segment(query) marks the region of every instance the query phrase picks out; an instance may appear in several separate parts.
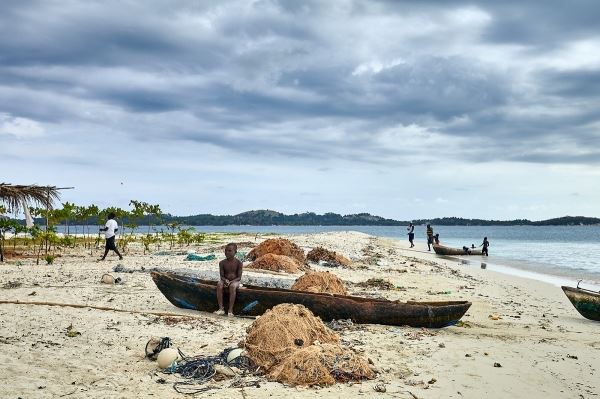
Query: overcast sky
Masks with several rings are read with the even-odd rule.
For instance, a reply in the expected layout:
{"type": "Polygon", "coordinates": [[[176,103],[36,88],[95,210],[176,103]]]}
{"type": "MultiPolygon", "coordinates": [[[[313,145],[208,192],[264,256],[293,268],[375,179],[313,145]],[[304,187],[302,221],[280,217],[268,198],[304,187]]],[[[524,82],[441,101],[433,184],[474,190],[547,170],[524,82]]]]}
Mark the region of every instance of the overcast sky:
{"type": "Polygon", "coordinates": [[[595,1],[416,1],[96,1],[1,1],[0,10],[0,183],[76,186],[63,194],[62,201],[128,208],[131,198],[161,205],[163,211],[178,215],[205,213],[232,214],[254,209],[271,209],[287,213],[305,212],[368,213],[402,220],[451,216],[496,219],[526,218],[536,220],[567,215],[600,216],[600,4],[595,1]]]}

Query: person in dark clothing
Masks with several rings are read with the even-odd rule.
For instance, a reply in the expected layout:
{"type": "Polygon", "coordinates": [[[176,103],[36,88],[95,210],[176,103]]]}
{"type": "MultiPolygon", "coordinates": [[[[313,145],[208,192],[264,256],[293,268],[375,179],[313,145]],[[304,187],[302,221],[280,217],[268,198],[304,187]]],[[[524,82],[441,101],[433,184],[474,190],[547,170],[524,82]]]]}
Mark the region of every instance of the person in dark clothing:
{"type": "Polygon", "coordinates": [[[479,246],[482,246],[482,255],[489,256],[488,252],[488,248],[490,245],[489,241],[488,241],[487,237],[484,237],[482,244],[479,246]]]}
{"type": "Polygon", "coordinates": [[[431,246],[433,243],[434,237],[433,230],[430,224],[427,224],[426,232],[427,236],[428,251],[431,251],[431,246]]]}
{"type": "Polygon", "coordinates": [[[414,247],[414,226],[411,222],[407,228],[408,232],[408,238],[411,245],[410,244],[410,248],[414,247]]]}

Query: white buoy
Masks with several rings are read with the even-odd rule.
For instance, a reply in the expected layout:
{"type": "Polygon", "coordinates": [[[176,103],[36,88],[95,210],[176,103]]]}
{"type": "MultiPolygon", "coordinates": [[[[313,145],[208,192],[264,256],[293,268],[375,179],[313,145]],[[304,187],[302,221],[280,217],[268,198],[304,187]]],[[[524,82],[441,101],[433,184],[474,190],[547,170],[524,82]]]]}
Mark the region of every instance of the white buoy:
{"type": "Polygon", "coordinates": [[[170,367],[172,363],[179,359],[179,354],[177,350],[173,348],[166,348],[161,351],[158,355],[157,360],[158,366],[163,369],[170,367]]]}
{"type": "Polygon", "coordinates": [[[241,348],[237,348],[230,351],[227,356],[227,363],[229,363],[233,361],[235,359],[241,356],[244,352],[245,351],[241,348]]]}

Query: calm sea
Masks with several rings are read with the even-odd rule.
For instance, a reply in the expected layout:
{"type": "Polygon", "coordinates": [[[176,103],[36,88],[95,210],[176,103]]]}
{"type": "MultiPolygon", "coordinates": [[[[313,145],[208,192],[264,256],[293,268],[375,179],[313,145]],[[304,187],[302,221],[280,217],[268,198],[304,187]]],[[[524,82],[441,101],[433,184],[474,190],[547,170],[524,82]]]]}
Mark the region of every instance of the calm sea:
{"type": "MultiPolygon", "coordinates": [[[[556,284],[573,283],[580,279],[595,286],[600,285],[600,226],[433,226],[434,232],[440,234],[440,241],[445,245],[457,247],[481,244],[485,235],[490,242],[490,256],[484,260],[488,269],[514,274],[519,274],[551,282],[556,284]]],[[[193,226],[199,232],[238,232],[296,234],[338,231],[357,231],[377,236],[407,241],[406,227],[401,226],[236,226],[193,226]]],[[[425,226],[416,226],[415,239],[417,243],[425,244],[425,226]]],[[[467,257],[471,266],[480,267],[481,257],[467,257]]],[[[146,228],[142,227],[138,231],[147,232],[146,228]]]]}
{"type": "MultiPolygon", "coordinates": [[[[535,278],[558,284],[575,282],[580,279],[594,286],[600,285],[600,226],[433,226],[434,232],[440,234],[440,241],[445,245],[457,247],[474,244],[478,246],[486,235],[490,243],[490,256],[484,260],[488,269],[535,278]]],[[[406,228],[401,226],[396,227],[384,226],[195,226],[196,230],[206,232],[239,232],[262,233],[268,232],[289,234],[326,232],[333,231],[360,231],[371,235],[402,240],[407,240],[406,228]]],[[[415,226],[415,241],[424,244],[426,241],[425,226],[415,226]]],[[[472,266],[480,267],[481,257],[466,257],[472,266]]]]}

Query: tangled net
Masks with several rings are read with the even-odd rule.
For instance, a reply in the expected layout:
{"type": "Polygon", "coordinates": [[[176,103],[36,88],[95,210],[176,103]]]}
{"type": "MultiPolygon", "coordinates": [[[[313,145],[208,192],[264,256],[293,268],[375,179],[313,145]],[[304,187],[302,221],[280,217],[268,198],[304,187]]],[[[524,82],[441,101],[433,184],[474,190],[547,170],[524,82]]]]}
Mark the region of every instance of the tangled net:
{"type": "Polygon", "coordinates": [[[247,330],[245,345],[248,357],[257,365],[266,371],[269,378],[294,385],[331,385],[337,382],[357,381],[371,378],[375,375],[368,362],[357,355],[351,350],[340,346],[338,334],[330,330],[304,306],[292,304],[281,304],[273,308],[257,319],[247,330]]]}
{"type": "Polygon", "coordinates": [[[260,257],[250,264],[246,266],[246,268],[267,270],[274,271],[281,271],[289,273],[296,273],[305,268],[305,265],[294,258],[288,256],[269,253],[260,257]]]}
{"type": "Polygon", "coordinates": [[[317,344],[304,348],[298,349],[270,371],[269,377],[281,382],[302,385],[332,385],[337,382],[357,381],[374,378],[375,374],[367,361],[357,355],[351,350],[343,347],[338,344],[317,344]]]}
{"type": "Polygon", "coordinates": [[[356,285],[360,287],[369,288],[376,288],[384,290],[393,290],[396,288],[394,284],[387,280],[380,278],[372,278],[365,281],[357,283],[356,285]]]}
{"type": "Polygon", "coordinates": [[[284,255],[296,259],[301,264],[305,264],[305,258],[304,251],[290,240],[279,238],[266,240],[251,250],[247,255],[247,259],[253,261],[267,254],[284,255]]]}
{"type": "Polygon", "coordinates": [[[314,316],[304,305],[288,304],[282,304],[274,307],[258,318],[246,330],[245,346],[248,357],[257,365],[267,370],[301,347],[310,346],[316,341],[323,343],[335,343],[339,342],[339,336],[325,326],[319,318],[314,316]]]}
{"type": "Polygon", "coordinates": [[[351,263],[349,259],[340,254],[333,251],[330,251],[322,247],[316,247],[310,251],[307,255],[307,260],[317,263],[320,261],[324,261],[333,266],[340,267],[349,267],[351,263]]]}
{"type": "Polygon", "coordinates": [[[212,387],[206,386],[202,387],[201,385],[209,381],[215,376],[216,372],[215,365],[220,365],[228,367],[234,366],[242,371],[244,375],[253,373],[255,366],[249,358],[245,356],[239,356],[235,358],[230,362],[227,362],[227,358],[230,352],[237,348],[229,348],[215,356],[204,356],[188,357],[180,350],[178,350],[182,360],[176,365],[169,368],[165,369],[164,373],[169,374],[179,374],[185,381],[178,381],[173,384],[174,389],[179,393],[188,394],[197,394],[212,389],[212,387]]]}
{"type": "Polygon", "coordinates": [[[347,295],[347,291],[341,279],[340,279],[334,274],[325,271],[323,272],[308,272],[296,280],[296,282],[292,285],[291,290],[312,292],[319,293],[327,293],[332,294],[347,295]]]}

